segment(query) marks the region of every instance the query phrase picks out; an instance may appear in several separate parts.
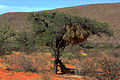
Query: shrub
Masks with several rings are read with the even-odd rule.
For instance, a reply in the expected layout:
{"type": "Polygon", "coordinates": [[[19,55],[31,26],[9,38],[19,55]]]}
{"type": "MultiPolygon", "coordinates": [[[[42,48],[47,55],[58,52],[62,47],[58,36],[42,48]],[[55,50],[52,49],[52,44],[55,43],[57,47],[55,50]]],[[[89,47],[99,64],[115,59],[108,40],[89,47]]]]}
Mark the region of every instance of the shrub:
{"type": "Polygon", "coordinates": [[[109,57],[105,55],[106,56],[104,56],[98,60],[100,67],[101,68],[103,73],[102,77],[100,77],[98,76],[99,79],[106,80],[118,80],[120,77],[120,59],[111,57],[109,57]]]}
{"type": "Polygon", "coordinates": [[[9,57],[6,57],[5,62],[9,64],[11,66],[8,66],[8,69],[11,70],[19,71],[32,72],[39,72],[45,70],[45,65],[47,64],[45,60],[44,59],[39,57],[40,56],[33,56],[22,54],[18,54],[14,55],[10,55],[9,57]]]}
{"type": "Polygon", "coordinates": [[[103,54],[102,57],[97,57],[91,58],[87,60],[84,60],[82,66],[80,73],[80,75],[82,75],[87,76],[85,75],[93,77],[99,80],[118,80],[120,77],[120,58],[116,58],[107,56],[108,55],[103,54]]]}
{"type": "Polygon", "coordinates": [[[63,52],[62,54],[61,52],[61,57],[69,59],[72,59],[74,56],[74,54],[69,52],[63,52]]]}
{"type": "Polygon", "coordinates": [[[19,51],[30,53],[35,51],[36,49],[34,48],[36,48],[34,39],[34,35],[31,34],[33,33],[27,32],[23,31],[25,32],[18,32],[15,38],[17,42],[17,45],[19,49],[19,51]]]}
{"type": "Polygon", "coordinates": [[[9,54],[15,49],[15,45],[13,43],[14,38],[15,34],[15,33],[11,27],[12,26],[10,26],[7,24],[3,24],[0,28],[0,55],[9,54]]]}

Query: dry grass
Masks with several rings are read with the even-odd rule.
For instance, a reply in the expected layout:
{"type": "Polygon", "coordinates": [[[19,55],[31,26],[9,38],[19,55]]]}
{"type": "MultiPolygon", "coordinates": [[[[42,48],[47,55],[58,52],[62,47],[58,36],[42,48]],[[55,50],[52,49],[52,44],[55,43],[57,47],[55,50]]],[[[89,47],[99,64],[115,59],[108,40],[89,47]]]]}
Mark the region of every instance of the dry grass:
{"type": "Polygon", "coordinates": [[[53,71],[49,71],[48,73],[48,65],[47,64],[49,59],[48,58],[48,57],[41,53],[37,54],[31,54],[27,55],[23,53],[15,52],[15,54],[9,55],[4,57],[4,62],[8,64],[6,70],[11,71],[26,72],[39,73],[43,73],[41,74],[40,75],[42,80],[51,80],[50,75],[50,73],[53,71]]]}
{"type": "MultiPolygon", "coordinates": [[[[63,62],[66,63],[72,64],[76,69],[77,69],[75,74],[82,76],[85,79],[83,80],[90,78],[88,79],[95,80],[118,80],[120,77],[120,57],[115,57],[111,55],[110,56],[106,54],[101,52],[102,53],[97,55],[97,52],[95,56],[94,55],[90,56],[90,55],[85,58],[78,60],[80,59],[73,59],[67,60],[69,59],[63,59],[63,62]]],[[[7,70],[20,71],[26,72],[30,72],[43,73],[40,75],[43,80],[52,80],[52,77],[50,76],[51,72],[49,73],[47,68],[51,66],[49,66],[47,65],[50,60],[50,62],[52,61],[50,57],[50,56],[49,52],[48,54],[32,54],[26,55],[23,53],[17,53],[10,55],[5,55],[7,56],[3,57],[5,63],[10,64],[6,67],[8,67],[7,70]]],[[[71,69],[71,66],[70,67],[71,69]]]]}
{"type": "Polygon", "coordinates": [[[45,69],[47,64],[47,60],[43,57],[39,55],[40,56],[36,55],[27,55],[20,53],[22,54],[13,54],[5,57],[4,59],[5,63],[9,64],[8,68],[6,69],[9,70],[19,71],[30,72],[38,72],[36,73],[40,72],[43,72],[47,69],[45,69]]]}
{"type": "Polygon", "coordinates": [[[81,70],[79,71],[79,75],[87,76],[91,77],[95,80],[118,80],[120,77],[120,58],[116,58],[112,56],[109,56],[103,53],[101,55],[103,56],[99,56],[90,58],[86,58],[86,59],[82,61],[83,62],[78,65],[81,65],[81,70]]]}

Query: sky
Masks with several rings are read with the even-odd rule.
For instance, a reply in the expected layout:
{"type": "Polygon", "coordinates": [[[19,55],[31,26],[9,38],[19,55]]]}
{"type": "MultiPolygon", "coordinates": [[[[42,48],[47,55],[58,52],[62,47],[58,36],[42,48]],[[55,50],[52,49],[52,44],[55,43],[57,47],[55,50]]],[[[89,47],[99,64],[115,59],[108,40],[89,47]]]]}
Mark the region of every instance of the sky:
{"type": "Polygon", "coordinates": [[[104,3],[117,3],[119,2],[120,4],[120,0],[0,0],[0,14],[6,13],[9,12],[33,12],[45,10],[49,10],[59,8],[68,7],[82,5],[89,4],[104,3]]]}

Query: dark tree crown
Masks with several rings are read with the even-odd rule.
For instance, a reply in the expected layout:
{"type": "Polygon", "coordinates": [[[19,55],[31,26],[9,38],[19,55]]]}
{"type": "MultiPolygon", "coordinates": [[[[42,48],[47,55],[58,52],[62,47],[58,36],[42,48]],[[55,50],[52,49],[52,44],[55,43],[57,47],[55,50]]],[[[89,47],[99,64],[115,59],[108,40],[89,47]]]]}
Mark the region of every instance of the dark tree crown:
{"type": "Polygon", "coordinates": [[[111,29],[110,31],[109,27],[107,23],[101,23],[94,20],[88,18],[84,18],[76,16],[66,14],[62,13],[54,12],[43,12],[41,13],[35,13],[30,15],[30,19],[32,20],[33,24],[33,29],[35,36],[36,34],[36,39],[39,44],[46,45],[52,47],[59,48],[64,47],[69,43],[73,44],[77,44],[82,42],[86,40],[89,36],[89,35],[93,34],[100,35],[100,33],[103,33],[108,35],[111,36],[112,34],[111,29]]]}

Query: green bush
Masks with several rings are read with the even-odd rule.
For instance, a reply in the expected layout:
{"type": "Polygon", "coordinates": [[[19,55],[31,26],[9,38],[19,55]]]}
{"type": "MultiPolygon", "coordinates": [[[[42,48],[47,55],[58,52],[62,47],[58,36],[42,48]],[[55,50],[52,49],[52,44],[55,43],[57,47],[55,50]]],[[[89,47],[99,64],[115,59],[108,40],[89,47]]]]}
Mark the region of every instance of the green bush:
{"type": "Polygon", "coordinates": [[[12,27],[7,24],[5,24],[1,26],[0,33],[0,55],[9,54],[14,50],[15,50],[15,46],[13,42],[14,42],[14,39],[15,33],[12,28],[12,27]]]}
{"type": "Polygon", "coordinates": [[[62,54],[61,52],[61,57],[68,58],[68,59],[72,59],[74,56],[74,54],[70,52],[63,52],[62,54]]]}
{"type": "Polygon", "coordinates": [[[34,35],[32,35],[32,33],[27,32],[23,31],[25,32],[18,32],[15,38],[15,39],[17,43],[17,45],[19,49],[19,51],[26,52],[30,53],[31,52],[35,51],[35,46],[34,35]]]}

